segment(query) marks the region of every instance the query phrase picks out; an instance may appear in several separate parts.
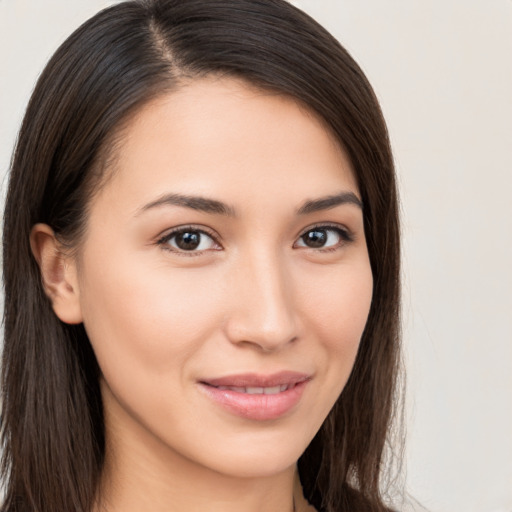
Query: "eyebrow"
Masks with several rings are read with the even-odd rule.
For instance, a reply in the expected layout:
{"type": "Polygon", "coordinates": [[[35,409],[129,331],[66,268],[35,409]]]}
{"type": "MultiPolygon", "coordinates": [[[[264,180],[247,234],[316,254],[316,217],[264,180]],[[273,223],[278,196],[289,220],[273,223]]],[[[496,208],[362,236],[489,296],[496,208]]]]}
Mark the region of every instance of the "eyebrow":
{"type": "Polygon", "coordinates": [[[342,192],[338,194],[326,196],[318,199],[306,201],[297,211],[298,215],[303,215],[325,210],[346,204],[351,204],[356,206],[362,210],[363,208],[363,202],[352,192],[342,192]]]}
{"type": "MultiPolygon", "coordinates": [[[[206,213],[235,217],[236,213],[235,209],[231,206],[220,201],[200,196],[195,196],[172,193],[164,195],[157,199],[145,205],[137,211],[137,215],[151,209],[168,205],[188,208],[206,213]]],[[[341,192],[341,193],[307,201],[295,212],[299,215],[304,215],[333,208],[345,204],[351,204],[356,206],[362,210],[363,206],[362,201],[352,192],[341,192]]]]}
{"type": "Polygon", "coordinates": [[[138,214],[153,208],[167,205],[183,207],[211,214],[216,214],[234,217],[235,216],[235,212],[234,208],[220,201],[199,196],[194,196],[171,193],[172,194],[167,194],[143,206],[137,213],[138,214]]]}

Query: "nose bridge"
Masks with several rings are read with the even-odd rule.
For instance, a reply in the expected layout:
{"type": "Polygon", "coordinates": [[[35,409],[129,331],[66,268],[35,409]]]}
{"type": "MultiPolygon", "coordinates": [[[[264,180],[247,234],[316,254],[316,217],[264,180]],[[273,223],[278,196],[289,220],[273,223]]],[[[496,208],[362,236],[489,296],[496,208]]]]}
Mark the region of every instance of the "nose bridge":
{"type": "Polygon", "coordinates": [[[258,345],[262,349],[268,351],[278,349],[295,339],[298,334],[293,299],[293,289],[290,276],[285,264],[278,254],[268,249],[255,251],[240,258],[233,276],[233,306],[228,323],[229,327],[229,337],[233,342],[258,345]]]}

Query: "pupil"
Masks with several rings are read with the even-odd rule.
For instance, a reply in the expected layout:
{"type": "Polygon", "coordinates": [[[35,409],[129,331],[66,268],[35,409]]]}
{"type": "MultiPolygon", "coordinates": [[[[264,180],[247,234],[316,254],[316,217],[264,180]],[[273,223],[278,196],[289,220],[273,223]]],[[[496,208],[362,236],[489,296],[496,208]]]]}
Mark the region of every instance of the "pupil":
{"type": "Polygon", "coordinates": [[[311,247],[315,248],[324,246],[326,242],[327,238],[327,234],[325,230],[315,230],[307,232],[303,238],[305,244],[311,247]]]}
{"type": "Polygon", "coordinates": [[[191,250],[195,249],[199,246],[200,242],[200,234],[193,232],[184,232],[176,236],[176,244],[180,249],[185,250],[191,250]]]}

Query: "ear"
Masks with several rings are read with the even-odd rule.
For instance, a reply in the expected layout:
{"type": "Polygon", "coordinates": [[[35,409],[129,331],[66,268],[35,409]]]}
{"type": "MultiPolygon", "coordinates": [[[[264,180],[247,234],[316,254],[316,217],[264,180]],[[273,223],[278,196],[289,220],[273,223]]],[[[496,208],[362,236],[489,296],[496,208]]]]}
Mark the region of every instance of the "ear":
{"type": "Polygon", "coordinates": [[[82,314],[80,302],[76,263],[74,259],[63,251],[62,245],[58,241],[52,229],[47,224],[37,224],[31,230],[30,239],[31,249],[40,269],[43,284],[46,294],[50,298],[54,312],[61,321],[70,324],[77,324],[82,322],[82,314]]]}

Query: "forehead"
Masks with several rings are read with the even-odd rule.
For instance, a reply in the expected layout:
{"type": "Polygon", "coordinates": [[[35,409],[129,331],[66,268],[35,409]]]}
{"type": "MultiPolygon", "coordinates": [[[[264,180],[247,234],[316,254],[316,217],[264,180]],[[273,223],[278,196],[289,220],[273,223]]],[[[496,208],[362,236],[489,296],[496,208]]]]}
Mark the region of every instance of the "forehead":
{"type": "Polygon", "coordinates": [[[147,201],[161,189],[172,189],[178,186],[180,193],[206,193],[220,195],[238,194],[249,187],[276,187],[284,194],[293,195],[294,185],[302,183],[301,195],[309,188],[311,195],[323,195],[328,187],[358,190],[350,162],[337,140],[319,117],[293,99],[254,87],[238,79],[209,77],[192,81],[179,89],[150,101],[131,117],[120,133],[113,153],[112,168],[116,188],[129,189],[143,195],[148,193],[147,201]]]}

